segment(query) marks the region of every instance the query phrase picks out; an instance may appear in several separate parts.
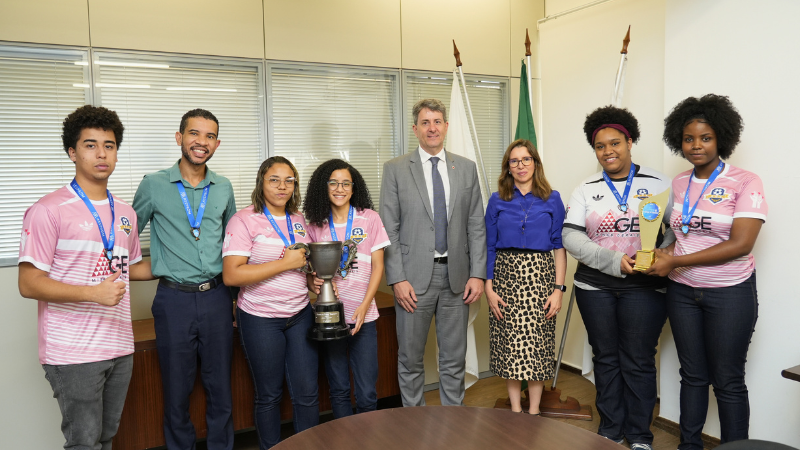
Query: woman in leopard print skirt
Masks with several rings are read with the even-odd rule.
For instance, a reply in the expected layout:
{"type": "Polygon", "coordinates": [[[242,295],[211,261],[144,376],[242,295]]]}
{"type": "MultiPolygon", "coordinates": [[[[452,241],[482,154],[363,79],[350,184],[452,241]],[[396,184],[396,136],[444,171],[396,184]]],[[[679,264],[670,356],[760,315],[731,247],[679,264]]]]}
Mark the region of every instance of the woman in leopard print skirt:
{"type": "Polygon", "coordinates": [[[529,140],[519,139],[510,144],[503,157],[501,174],[498,180],[498,189],[489,200],[485,216],[488,250],[486,292],[490,310],[490,370],[506,380],[512,411],[521,412],[521,381],[527,380],[529,386],[530,414],[539,414],[539,404],[545,381],[554,376],[555,330],[555,317],[561,306],[566,268],[566,253],[561,242],[564,207],[559,193],[551,188],[545,177],[541,160],[536,149],[529,140]]]}

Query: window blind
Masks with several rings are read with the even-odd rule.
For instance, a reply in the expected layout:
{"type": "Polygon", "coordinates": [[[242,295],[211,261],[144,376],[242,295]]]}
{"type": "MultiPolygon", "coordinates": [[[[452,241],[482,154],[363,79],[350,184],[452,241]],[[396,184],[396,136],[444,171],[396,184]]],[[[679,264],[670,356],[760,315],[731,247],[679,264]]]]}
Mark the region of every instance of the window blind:
{"type": "MultiPolygon", "coordinates": [[[[125,126],[124,140],[119,152],[119,161],[109,183],[109,189],[116,195],[131,202],[142,177],[146,174],[171,167],[181,156],[180,147],[176,144],[175,137],[183,113],[196,108],[203,108],[213,113],[219,121],[219,135],[220,145],[207,165],[213,170],[231,181],[239,210],[249,204],[258,168],[266,153],[262,62],[180,57],[163,57],[117,52],[94,52],[95,91],[100,104],[117,112],[125,126]]],[[[149,247],[149,226],[140,236],[142,247],[149,247]]]]}
{"type": "MultiPolygon", "coordinates": [[[[509,142],[508,83],[506,79],[481,76],[465,75],[465,80],[476,127],[482,156],[491,192],[496,191],[502,156],[509,142]]],[[[412,111],[415,103],[421,99],[434,98],[441,100],[450,111],[450,98],[453,80],[452,73],[405,72],[405,97],[407,132],[407,151],[416,151],[419,143],[411,127],[413,123],[412,111]]],[[[472,133],[472,123],[470,129],[472,133]]]]}
{"type": "Polygon", "coordinates": [[[305,193],[308,181],[314,170],[325,160],[336,158],[348,161],[362,174],[369,189],[374,206],[378,209],[383,164],[399,154],[399,92],[397,84],[398,71],[385,71],[357,68],[340,68],[328,66],[269,64],[268,72],[271,154],[284,156],[294,164],[299,171],[301,194],[305,193]]]}
{"type": "Polygon", "coordinates": [[[88,58],[88,51],[5,46],[0,46],[0,181],[0,265],[16,265],[24,211],[43,196],[67,184],[75,175],[74,165],[63,150],[61,134],[64,117],[79,107],[91,102],[88,68],[84,65],[88,58]]]}

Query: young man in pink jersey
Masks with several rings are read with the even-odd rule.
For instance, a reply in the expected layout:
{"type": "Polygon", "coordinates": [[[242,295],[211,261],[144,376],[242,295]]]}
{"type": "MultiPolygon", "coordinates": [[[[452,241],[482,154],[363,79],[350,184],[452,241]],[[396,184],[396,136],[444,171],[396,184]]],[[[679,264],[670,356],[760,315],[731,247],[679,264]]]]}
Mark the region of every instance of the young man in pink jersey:
{"type": "Polygon", "coordinates": [[[116,113],[105,108],[86,105],[69,115],[64,121],[62,138],[65,152],[75,164],[75,177],[71,183],[43,197],[25,212],[19,255],[19,289],[22,296],[38,300],[39,358],[62,414],[62,431],[66,440],[64,448],[87,449],[110,449],[112,440],[117,431],[132,371],[134,347],[130,313],[129,281],[152,279],[149,263],[143,263],[136,226],[136,215],[131,206],[107,191],[108,178],[114,170],[124,128],[116,113]]]}

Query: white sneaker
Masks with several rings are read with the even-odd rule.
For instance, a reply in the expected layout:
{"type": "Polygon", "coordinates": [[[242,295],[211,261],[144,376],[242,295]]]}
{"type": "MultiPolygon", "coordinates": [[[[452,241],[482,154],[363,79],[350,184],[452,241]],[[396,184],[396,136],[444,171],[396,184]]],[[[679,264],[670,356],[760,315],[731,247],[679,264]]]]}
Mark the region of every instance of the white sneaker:
{"type": "Polygon", "coordinates": [[[639,443],[635,443],[630,446],[631,450],[652,450],[652,446],[649,444],[639,443]]]}

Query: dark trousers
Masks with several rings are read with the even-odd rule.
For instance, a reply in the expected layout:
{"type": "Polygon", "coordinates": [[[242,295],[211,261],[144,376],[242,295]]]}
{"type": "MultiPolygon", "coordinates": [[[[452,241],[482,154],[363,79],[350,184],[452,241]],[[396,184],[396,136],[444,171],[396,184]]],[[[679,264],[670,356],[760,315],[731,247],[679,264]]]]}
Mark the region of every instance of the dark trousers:
{"type": "Polygon", "coordinates": [[[679,283],[670,281],[667,294],[667,307],[681,368],[680,417],[681,450],[703,449],[701,437],[708,409],[708,385],[713,385],[718,407],[722,442],[748,439],[749,421],[749,400],[745,377],[746,356],[757,319],[758,309],[755,272],[749,279],[737,285],[719,288],[695,288],[679,283]]]}
{"type": "Polygon", "coordinates": [[[307,333],[314,323],[314,315],[312,306],[308,305],[290,318],[269,318],[252,315],[237,308],[237,316],[241,341],[253,378],[255,394],[255,422],[261,450],[266,450],[278,444],[280,437],[280,407],[285,379],[292,402],[294,427],[296,434],[317,425],[319,421],[318,376],[318,362],[317,343],[307,338],[307,333]]]}
{"type": "MultiPolygon", "coordinates": [[[[376,321],[363,323],[358,333],[343,339],[329,341],[319,344],[330,389],[331,402],[334,419],[353,415],[350,392],[350,373],[352,369],[355,391],[357,414],[377,410],[377,396],[376,385],[378,377],[378,353],[376,321]]],[[[351,329],[355,326],[350,324],[351,329]]]]}
{"type": "Polygon", "coordinates": [[[653,436],[650,427],[657,396],[657,386],[655,360],[656,348],[661,331],[666,320],[665,295],[651,289],[621,291],[599,290],[587,290],[576,288],[576,300],[582,316],[593,351],[593,360],[597,393],[596,404],[600,417],[598,434],[613,440],[627,439],[629,443],[652,444],[653,436]]]}
{"type": "Polygon", "coordinates": [[[164,431],[168,450],[195,450],[195,431],[189,415],[189,397],[194,385],[199,360],[202,381],[206,395],[207,446],[209,450],[233,449],[233,431],[231,382],[232,338],[232,304],[229,290],[223,283],[206,292],[189,293],[159,285],[152,306],[164,395],[164,431]]]}

